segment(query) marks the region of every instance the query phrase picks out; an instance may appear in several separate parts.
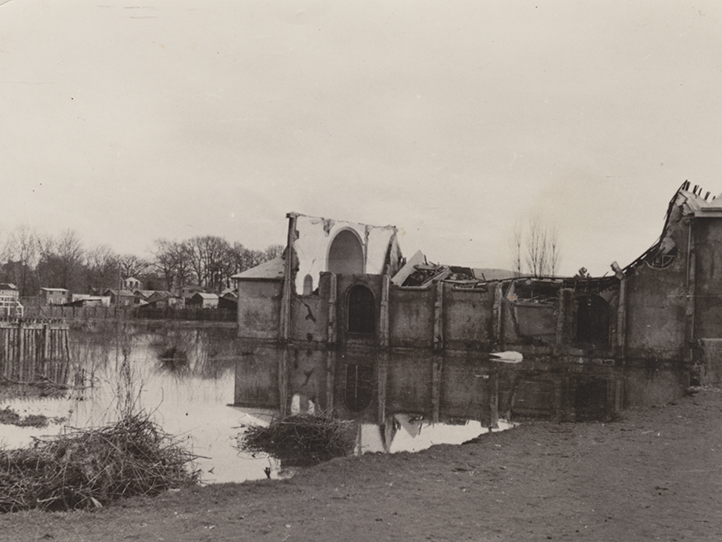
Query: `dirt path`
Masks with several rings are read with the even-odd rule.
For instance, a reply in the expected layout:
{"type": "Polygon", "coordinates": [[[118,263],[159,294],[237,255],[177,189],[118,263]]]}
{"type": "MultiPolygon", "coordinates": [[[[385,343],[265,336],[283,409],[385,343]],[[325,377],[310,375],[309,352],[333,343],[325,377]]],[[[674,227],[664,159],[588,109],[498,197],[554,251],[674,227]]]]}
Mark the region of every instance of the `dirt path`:
{"type": "Polygon", "coordinates": [[[218,485],[165,494],[155,499],[135,499],[95,512],[52,513],[28,512],[0,516],[0,539],[11,541],[50,540],[97,541],[134,540],[199,541],[306,541],[323,542],[376,540],[491,541],[560,540],[610,541],[655,540],[722,540],[722,392],[707,390],[664,407],[625,412],[623,421],[607,424],[595,423],[575,424],[531,423],[460,446],[439,446],[417,454],[371,455],[334,461],[302,472],[291,480],[218,485]]]}

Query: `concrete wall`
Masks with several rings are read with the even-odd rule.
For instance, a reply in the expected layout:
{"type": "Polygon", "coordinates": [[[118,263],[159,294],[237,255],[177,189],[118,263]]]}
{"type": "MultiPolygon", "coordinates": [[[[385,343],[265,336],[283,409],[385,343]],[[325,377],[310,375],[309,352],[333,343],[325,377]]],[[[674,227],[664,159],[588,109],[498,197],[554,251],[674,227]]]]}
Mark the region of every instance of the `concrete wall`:
{"type": "Polygon", "coordinates": [[[245,338],[254,339],[277,340],[279,332],[281,305],[282,283],[278,281],[252,280],[254,281],[239,281],[238,324],[239,335],[245,338]]]}
{"type": "Polygon", "coordinates": [[[493,310],[494,296],[493,287],[482,289],[466,289],[456,288],[451,285],[445,285],[443,292],[443,334],[445,347],[451,350],[464,350],[468,349],[490,351],[493,340],[493,310]]]}
{"type": "Polygon", "coordinates": [[[684,353],[685,331],[685,315],[687,295],[685,284],[686,280],[686,257],[680,253],[671,266],[665,269],[655,269],[643,263],[638,266],[633,275],[627,279],[626,356],[630,359],[645,359],[651,357],[666,360],[682,360],[684,353]]]}
{"type": "Polygon", "coordinates": [[[695,281],[697,294],[694,299],[695,331],[696,338],[722,338],[722,249],[722,220],[717,218],[696,220],[693,225],[695,242],[695,264],[696,272],[695,281]]]}
{"type": "Polygon", "coordinates": [[[433,345],[434,301],[435,293],[433,289],[403,288],[391,286],[389,304],[390,345],[394,347],[407,347],[428,348],[433,345]]]}

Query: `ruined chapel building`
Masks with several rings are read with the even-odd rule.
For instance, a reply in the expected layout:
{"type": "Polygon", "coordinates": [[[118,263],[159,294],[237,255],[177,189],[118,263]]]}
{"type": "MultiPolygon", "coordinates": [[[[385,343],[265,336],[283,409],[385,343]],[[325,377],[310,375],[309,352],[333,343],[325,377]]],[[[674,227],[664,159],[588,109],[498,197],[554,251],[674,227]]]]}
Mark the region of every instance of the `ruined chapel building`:
{"type": "Polygon", "coordinates": [[[283,256],[234,277],[238,286],[238,334],[247,354],[237,363],[235,401],[239,404],[287,409],[293,396],[348,417],[384,422],[391,414],[414,413],[432,420],[474,418],[493,424],[497,416],[539,416],[566,419],[609,418],[628,406],[661,403],[681,396],[691,383],[718,383],[722,377],[722,199],[711,199],[685,182],[670,201],[661,237],[647,251],[624,269],[613,263],[613,274],[600,278],[548,278],[488,276],[472,269],[428,264],[420,252],[405,261],[398,246],[396,229],[289,214],[287,246],[283,256]],[[523,355],[522,363],[506,364],[492,360],[490,352],[516,351],[523,355]]]}

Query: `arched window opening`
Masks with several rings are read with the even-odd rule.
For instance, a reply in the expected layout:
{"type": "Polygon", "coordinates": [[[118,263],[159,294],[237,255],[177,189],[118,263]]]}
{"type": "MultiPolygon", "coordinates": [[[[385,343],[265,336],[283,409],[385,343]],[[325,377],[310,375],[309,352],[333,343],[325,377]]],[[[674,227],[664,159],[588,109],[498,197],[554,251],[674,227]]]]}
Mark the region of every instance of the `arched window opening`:
{"type": "Polygon", "coordinates": [[[335,237],[330,246],[328,258],[328,271],[337,274],[360,274],[364,273],[364,266],[363,249],[360,241],[356,235],[350,230],[343,230],[335,237]]]}
{"type": "Polygon", "coordinates": [[[363,410],[370,404],[373,394],[373,383],[374,369],[373,365],[364,365],[348,363],[346,373],[346,383],[344,401],[347,407],[353,412],[358,412],[363,410]]]}
{"type": "Polygon", "coordinates": [[[610,326],[609,305],[605,300],[596,295],[578,297],[576,340],[580,343],[596,348],[608,347],[610,342],[610,326]]]}
{"type": "Polygon", "coordinates": [[[375,334],[375,314],[376,310],[374,297],[372,292],[364,286],[359,285],[352,287],[349,292],[348,299],[348,331],[354,333],[375,334]]]}
{"type": "Polygon", "coordinates": [[[304,277],[303,290],[303,295],[311,295],[313,291],[313,280],[312,275],[308,274],[304,277]]]}

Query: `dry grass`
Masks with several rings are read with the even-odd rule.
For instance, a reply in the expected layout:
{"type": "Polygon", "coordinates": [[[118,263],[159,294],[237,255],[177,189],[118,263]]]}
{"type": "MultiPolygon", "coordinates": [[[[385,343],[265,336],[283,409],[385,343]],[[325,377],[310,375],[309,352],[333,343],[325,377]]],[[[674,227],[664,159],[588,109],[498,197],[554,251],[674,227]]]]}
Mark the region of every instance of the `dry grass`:
{"type": "Polygon", "coordinates": [[[327,415],[318,415],[302,414],[274,420],[269,426],[248,426],[238,439],[238,446],[240,450],[251,453],[265,452],[281,460],[293,460],[297,462],[318,463],[336,457],[346,456],[353,452],[356,436],[356,430],[354,422],[339,420],[327,415]]]}
{"type": "Polygon", "coordinates": [[[144,415],[126,415],[120,422],[100,428],[78,430],[58,436],[37,439],[31,447],[11,450],[0,450],[0,513],[35,508],[50,510],[62,510],[98,507],[124,497],[140,495],[154,495],[168,489],[196,483],[200,473],[190,467],[195,457],[144,415]]]}

